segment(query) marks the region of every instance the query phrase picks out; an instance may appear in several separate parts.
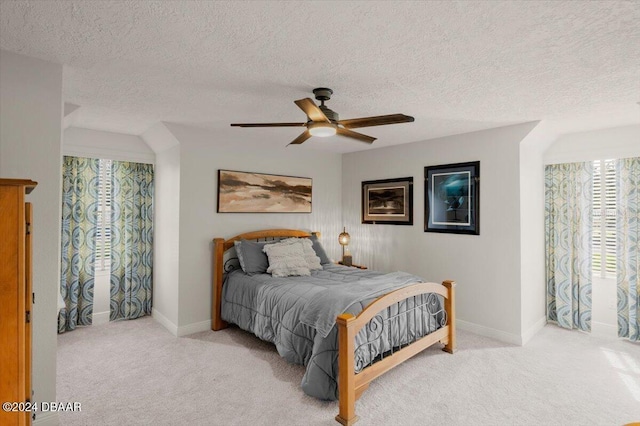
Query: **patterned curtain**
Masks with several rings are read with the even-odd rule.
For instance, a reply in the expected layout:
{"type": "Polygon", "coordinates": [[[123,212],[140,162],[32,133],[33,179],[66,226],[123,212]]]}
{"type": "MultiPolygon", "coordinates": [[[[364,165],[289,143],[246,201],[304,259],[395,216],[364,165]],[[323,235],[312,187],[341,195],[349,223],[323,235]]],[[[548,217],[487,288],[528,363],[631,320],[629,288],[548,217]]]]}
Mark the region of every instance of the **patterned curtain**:
{"type": "Polygon", "coordinates": [[[578,328],[584,331],[591,331],[592,255],[591,257],[593,163],[552,164],[547,166],[545,172],[545,204],[547,308],[547,319],[565,328],[578,328]]]}
{"type": "Polygon", "coordinates": [[[77,325],[88,325],[92,324],[94,279],[95,247],[95,238],[97,227],[98,192],[99,184],[99,160],[65,156],[63,160],[62,209],[61,244],[61,266],[60,291],[65,307],[60,310],[58,318],[58,333],[75,329],[77,325]]]}
{"type": "Polygon", "coordinates": [[[152,304],[153,216],[153,165],[128,162],[112,161],[111,269],[111,307],[110,320],[132,319],[151,314],[152,304]]]}
{"type": "Polygon", "coordinates": [[[617,160],[616,173],[617,200],[618,204],[616,228],[617,240],[616,254],[617,272],[617,284],[618,336],[627,338],[636,342],[640,341],[640,287],[639,283],[640,275],[640,262],[638,258],[640,251],[640,157],[617,160]]]}

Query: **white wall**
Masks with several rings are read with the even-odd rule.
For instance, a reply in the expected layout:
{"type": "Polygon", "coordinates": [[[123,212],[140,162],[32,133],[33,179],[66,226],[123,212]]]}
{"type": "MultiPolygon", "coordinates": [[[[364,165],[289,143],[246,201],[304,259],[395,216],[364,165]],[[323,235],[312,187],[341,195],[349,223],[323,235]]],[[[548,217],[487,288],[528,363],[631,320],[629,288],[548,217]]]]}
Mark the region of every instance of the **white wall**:
{"type": "Polygon", "coordinates": [[[28,198],[34,207],[33,266],[33,286],[37,301],[33,306],[33,385],[35,401],[56,401],[56,391],[57,303],[59,280],[61,181],[62,84],[62,66],[48,62],[23,56],[2,50],[0,54],[0,176],[4,178],[26,178],[36,180],[39,184],[28,198]]]}
{"type": "Polygon", "coordinates": [[[520,187],[520,141],[535,127],[536,122],[517,125],[386,148],[343,155],[343,219],[352,238],[350,246],[354,261],[382,271],[405,270],[435,282],[452,279],[458,283],[456,307],[460,326],[468,326],[479,332],[521,344],[520,187]],[[424,166],[474,161],[480,160],[480,236],[424,233],[424,166]],[[414,176],[414,226],[377,225],[361,224],[361,181],[403,177],[414,176]]]}
{"type": "MultiPolygon", "coordinates": [[[[640,157],[640,124],[561,135],[544,153],[544,164],[550,164],[590,161],[602,159],[610,159],[634,157],[640,157]]],[[[617,336],[617,317],[616,308],[617,304],[616,283],[614,278],[606,279],[594,277],[592,295],[592,333],[605,336],[613,337],[617,336]]]]}
{"type": "Polygon", "coordinates": [[[112,159],[112,160],[138,162],[152,164],[155,162],[155,154],[151,148],[139,136],[80,128],[70,127],[63,131],[63,154],[82,157],[112,159]]]}
{"type": "Polygon", "coordinates": [[[179,220],[180,210],[180,148],[179,143],[173,134],[169,131],[164,123],[160,122],[147,130],[141,137],[147,145],[154,151],[156,158],[154,173],[155,196],[154,201],[154,266],[153,289],[153,317],[162,324],[174,335],[178,335],[179,287],[179,246],[180,224],[179,220]]]}
{"type": "Polygon", "coordinates": [[[226,135],[207,130],[173,124],[166,124],[180,144],[180,173],[179,292],[178,333],[182,334],[208,328],[211,313],[212,243],[214,237],[228,238],[243,232],[271,228],[287,228],[320,231],[330,257],[338,254],[337,236],[341,229],[341,155],[293,147],[276,149],[265,148],[259,143],[239,143],[238,133],[232,130],[226,135]],[[313,178],[312,214],[280,214],[216,213],[218,169],[225,169],[309,177],[313,178]]]}
{"type": "Polygon", "coordinates": [[[567,134],[560,136],[544,153],[544,164],[552,164],[598,160],[602,159],[640,157],[640,124],[567,134]]]}
{"type": "Polygon", "coordinates": [[[592,283],[592,334],[607,337],[616,338],[618,329],[617,320],[617,284],[615,278],[601,278],[594,275],[592,283]]]}
{"type": "Polygon", "coordinates": [[[538,123],[535,128],[520,142],[520,245],[521,249],[520,258],[521,274],[520,278],[521,292],[521,315],[522,343],[525,344],[538,331],[546,324],[546,287],[545,254],[544,193],[544,170],[543,153],[554,142],[557,137],[544,123],[538,123]]]}
{"type": "Polygon", "coordinates": [[[155,198],[154,235],[154,268],[153,311],[154,317],[158,320],[174,334],[177,334],[179,303],[179,257],[180,249],[179,245],[180,237],[180,185],[181,181],[180,172],[180,146],[177,145],[156,153],[155,178],[155,198]]]}

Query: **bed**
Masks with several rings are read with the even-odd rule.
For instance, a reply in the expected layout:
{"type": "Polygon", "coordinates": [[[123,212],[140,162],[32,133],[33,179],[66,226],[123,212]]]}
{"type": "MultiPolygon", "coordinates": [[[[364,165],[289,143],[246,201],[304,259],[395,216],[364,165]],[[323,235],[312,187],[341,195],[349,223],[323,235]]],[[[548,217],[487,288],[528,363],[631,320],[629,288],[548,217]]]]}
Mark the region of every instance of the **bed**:
{"type": "Polygon", "coordinates": [[[329,400],[339,399],[339,413],[335,419],[346,426],[356,422],[355,402],[368,387],[370,382],[392,368],[437,342],[444,345],[443,350],[453,354],[455,347],[454,281],[445,281],[441,284],[420,282],[420,278],[404,273],[383,274],[379,272],[326,263],[321,270],[313,271],[310,276],[277,278],[265,273],[249,275],[241,270],[234,247],[236,241],[274,241],[285,238],[311,238],[320,234],[296,230],[277,229],[245,233],[229,239],[215,238],[213,256],[214,268],[213,281],[212,330],[223,330],[230,322],[264,340],[274,343],[280,355],[288,361],[307,366],[301,385],[304,392],[317,398],[329,400]]]}

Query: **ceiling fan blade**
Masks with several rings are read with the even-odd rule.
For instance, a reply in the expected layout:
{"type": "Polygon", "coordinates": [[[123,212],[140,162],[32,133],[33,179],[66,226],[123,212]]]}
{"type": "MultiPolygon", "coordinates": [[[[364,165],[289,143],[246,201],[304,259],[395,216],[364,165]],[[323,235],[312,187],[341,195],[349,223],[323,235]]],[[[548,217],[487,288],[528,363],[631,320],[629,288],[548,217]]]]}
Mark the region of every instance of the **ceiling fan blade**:
{"type": "Polygon", "coordinates": [[[290,143],[287,145],[301,144],[311,137],[312,136],[309,132],[308,130],[307,130],[300,135],[290,143]]]}
{"type": "Polygon", "coordinates": [[[306,125],[306,123],[240,123],[238,124],[231,124],[231,126],[240,127],[301,127],[306,125]]]}
{"type": "Polygon", "coordinates": [[[304,111],[307,116],[314,122],[330,122],[330,121],[318,106],[309,98],[294,101],[297,106],[304,111]]]}
{"type": "Polygon", "coordinates": [[[338,122],[345,127],[350,128],[369,127],[374,126],[394,124],[412,122],[416,119],[413,117],[402,114],[389,114],[391,115],[376,116],[342,120],[338,122]]]}
{"type": "Polygon", "coordinates": [[[368,143],[370,144],[374,142],[377,138],[372,137],[356,132],[352,131],[348,129],[338,127],[337,130],[337,135],[338,135],[351,138],[356,139],[362,142],[368,143]]]}

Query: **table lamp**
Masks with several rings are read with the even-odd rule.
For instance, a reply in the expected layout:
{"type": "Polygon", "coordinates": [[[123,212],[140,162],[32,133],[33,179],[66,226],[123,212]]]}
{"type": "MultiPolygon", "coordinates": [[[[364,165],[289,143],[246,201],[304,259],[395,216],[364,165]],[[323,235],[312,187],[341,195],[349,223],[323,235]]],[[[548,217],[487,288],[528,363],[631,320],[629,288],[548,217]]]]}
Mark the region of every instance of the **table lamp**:
{"type": "Polygon", "coordinates": [[[349,254],[345,255],[345,247],[349,244],[350,240],[350,236],[346,231],[346,227],[344,227],[343,232],[339,234],[338,242],[339,240],[339,242],[342,247],[342,263],[347,266],[351,266],[352,262],[352,256],[349,254]]]}

